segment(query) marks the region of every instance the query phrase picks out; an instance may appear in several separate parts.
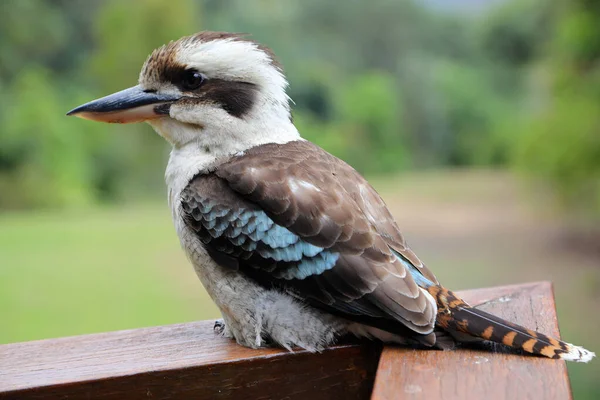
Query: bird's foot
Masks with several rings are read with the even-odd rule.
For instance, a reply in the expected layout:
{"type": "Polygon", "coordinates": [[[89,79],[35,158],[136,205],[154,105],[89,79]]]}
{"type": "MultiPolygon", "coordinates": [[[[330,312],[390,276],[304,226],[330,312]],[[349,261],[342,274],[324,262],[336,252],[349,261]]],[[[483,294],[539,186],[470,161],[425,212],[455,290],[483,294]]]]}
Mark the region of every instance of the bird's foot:
{"type": "Polygon", "coordinates": [[[232,334],[225,323],[224,320],[220,319],[219,320],[215,320],[214,326],[213,328],[215,332],[216,333],[221,336],[228,338],[234,338],[232,334]]]}

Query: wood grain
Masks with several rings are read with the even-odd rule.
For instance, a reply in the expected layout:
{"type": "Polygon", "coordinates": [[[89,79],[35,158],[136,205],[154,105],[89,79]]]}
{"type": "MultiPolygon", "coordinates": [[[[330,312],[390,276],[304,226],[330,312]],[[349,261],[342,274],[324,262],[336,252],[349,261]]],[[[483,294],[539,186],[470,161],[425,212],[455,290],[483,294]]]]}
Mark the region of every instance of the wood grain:
{"type": "Polygon", "coordinates": [[[373,343],[342,345],[319,354],[312,354],[305,351],[290,353],[275,349],[252,350],[239,346],[232,341],[218,336],[213,332],[213,321],[190,323],[4,345],[0,346],[0,399],[187,399],[335,399],[369,399],[381,348],[373,343]]]}
{"type": "MultiPolygon", "coordinates": [[[[311,354],[301,350],[291,353],[275,349],[250,350],[212,333],[213,321],[190,323],[4,345],[0,345],[0,399],[310,399],[368,399],[373,392],[373,399],[561,399],[571,397],[564,362],[504,353],[497,349],[460,349],[455,351],[415,350],[386,346],[380,361],[381,347],[373,343],[339,345],[320,354],[311,354]]],[[[549,334],[558,334],[552,289],[548,282],[461,292],[466,300],[498,315],[549,334]]]]}
{"type": "MultiPolygon", "coordinates": [[[[571,393],[565,362],[520,354],[500,346],[481,346],[477,349],[460,349],[453,351],[414,350],[395,347],[385,347],[382,353],[372,396],[373,400],[396,399],[484,399],[488,400],[503,399],[571,399],[571,393]]],[[[459,292],[466,301],[498,316],[544,333],[559,337],[552,286],[547,282],[459,292]]]]}

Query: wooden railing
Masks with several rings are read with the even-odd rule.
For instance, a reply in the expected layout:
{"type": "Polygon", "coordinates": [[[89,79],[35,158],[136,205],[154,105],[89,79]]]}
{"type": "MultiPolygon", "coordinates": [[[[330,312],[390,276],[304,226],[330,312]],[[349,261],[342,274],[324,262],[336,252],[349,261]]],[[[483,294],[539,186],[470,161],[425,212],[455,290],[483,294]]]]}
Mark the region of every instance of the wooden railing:
{"type": "MultiPolygon", "coordinates": [[[[420,350],[366,343],[338,345],[319,354],[298,351],[291,353],[275,349],[250,350],[213,334],[213,321],[199,322],[12,344],[0,345],[0,399],[291,399],[502,399],[567,399],[571,397],[565,362],[511,353],[499,347],[460,349],[452,351],[420,350]]],[[[543,282],[528,284],[459,292],[468,302],[509,320],[555,336],[559,334],[551,283],[543,282]]]]}

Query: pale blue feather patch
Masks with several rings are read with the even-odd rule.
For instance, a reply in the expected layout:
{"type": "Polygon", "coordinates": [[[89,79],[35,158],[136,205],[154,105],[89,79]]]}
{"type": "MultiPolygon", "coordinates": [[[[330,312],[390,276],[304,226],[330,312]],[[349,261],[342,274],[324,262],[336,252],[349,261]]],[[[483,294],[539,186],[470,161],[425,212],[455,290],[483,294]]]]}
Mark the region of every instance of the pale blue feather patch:
{"type": "MultiPolygon", "coordinates": [[[[272,259],[278,261],[284,261],[288,262],[293,261],[299,261],[307,257],[314,257],[325,249],[324,248],[312,245],[299,239],[295,234],[296,238],[296,242],[285,247],[281,247],[262,249],[259,252],[263,257],[272,259]]],[[[264,239],[263,243],[267,243],[264,239]]],[[[292,235],[292,232],[287,231],[292,235]]]]}
{"type": "Polygon", "coordinates": [[[278,277],[288,280],[293,279],[304,279],[313,275],[318,275],[334,267],[339,257],[339,253],[336,253],[328,251],[323,251],[316,256],[302,260],[297,266],[285,269],[278,274],[278,277]]]}
{"type": "MultiPolygon", "coordinates": [[[[256,210],[216,208],[208,201],[200,207],[202,212],[198,219],[213,238],[226,237],[232,245],[249,252],[258,252],[262,258],[269,258],[278,262],[286,262],[296,264],[280,269],[275,268],[279,278],[288,279],[304,279],[312,275],[320,274],[329,269],[333,268],[339,258],[339,254],[306,242],[285,227],[275,224],[265,212],[256,210]]],[[[217,250],[232,254],[235,250],[229,246],[219,246],[217,250]]]]}
{"type": "Polygon", "coordinates": [[[298,236],[288,230],[288,229],[278,225],[273,225],[268,232],[262,239],[263,242],[272,248],[283,248],[295,243],[299,240],[298,236]]]}
{"type": "Polygon", "coordinates": [[[399,254],[398,252],[394,251],[394,253],[396,256],[409,272],[417,285],[421,287],[427,288],[435,284],[427,278],[421,273],[419,269],[399,254]]]}

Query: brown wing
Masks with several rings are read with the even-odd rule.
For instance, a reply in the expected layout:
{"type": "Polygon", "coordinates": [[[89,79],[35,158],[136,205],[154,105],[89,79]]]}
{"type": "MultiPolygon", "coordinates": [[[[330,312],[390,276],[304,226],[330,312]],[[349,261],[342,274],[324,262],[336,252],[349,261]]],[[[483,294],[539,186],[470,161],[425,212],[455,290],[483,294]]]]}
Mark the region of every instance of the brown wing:
{"type": "MultiPolygon", "coordinates": [[[[338,178],[338,182],[354,201],[377,232],[386,243],[390,247],[411,264],[426,278],[435,284],[439,284],[435,276],[408,246],[386,204],[376,191],[357,171],[341,160],[333,158],[338,162],[334,163],[336,175],[338,178]]],[[[325,150],[316,147],[322,152],[325,150]]],[[[328,153],[324,153],[332,157],[328,153]]]]}
{"type": "Polygon", "coordinates": [[[394,251],[417,268],[430,281],[438,283],[434,276],[406,245],[392,216],[376,191],[350,166],[308,141],[295,141],[283,145],[269,144],[256,147],[218,167],[214,173],[228,183],[229,187],[244,198],[261,207],[276,224],[283,226],[310,244],[328,249],[340,255],[335,267],[309,279],[304,279],[294,284],[294,290],[305,296],[317,297],[324,304],[336,304],[336,309],[345,308],[340,302],[354,302],[359,299],[366,312],[373,314],[372,305],[385,317],[400,321],[415,332],[428,335],[434,328],[436,306],[418,286],[394,251]]]}

